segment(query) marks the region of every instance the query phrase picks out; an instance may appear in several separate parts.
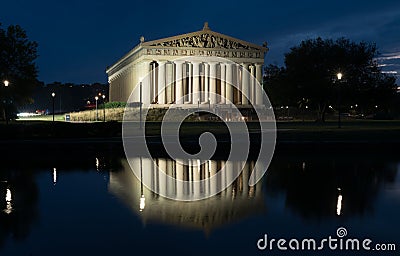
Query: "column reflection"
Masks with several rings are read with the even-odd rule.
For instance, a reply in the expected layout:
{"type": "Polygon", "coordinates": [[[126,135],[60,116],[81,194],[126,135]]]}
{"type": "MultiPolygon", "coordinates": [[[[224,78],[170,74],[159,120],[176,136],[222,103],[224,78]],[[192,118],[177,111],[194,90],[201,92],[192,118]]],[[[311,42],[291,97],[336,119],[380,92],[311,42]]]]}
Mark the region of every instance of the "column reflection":
{"type": "Polygon", "coordinates": [[[207,233],[219,226],[265,211],[265,204],[261,181],[251,188],[248,183],[253,162],[210,160],[199,165],[199,159],[193,159],[177,162],[170,159],[160,158],[155,160],[158,166],[154,167],[150,159],[138,158],[134,165],[135,168],[140,168],[141,177],[136,177],[130,168],[126,160],[122,160],[123,170],[116,172],[110,172],[109,191],[120,199],[142,218],[143,222],[157,222],[199,229],[207,233]],[[213,193],[217,187],[226,182],[226,177],[207,182],[202,186],[195,182],[186,187],[180,186],[176,181],[172,184],[159,179],[159,172],[164,172],[168,175],[178,179],[196,181],[206,179],[215,174],[224,166],[228,166],[226,174],[230,176],[230,170],[244,166],[243,171],[239,176],[229,187],[213,197],[198,201],[176,201],[162,197],[148,189],[141,181],[152,178],[152,184],[156,184],[156,191],[166,190],[166,194],[179,198],[181,194],[213,193]]]}

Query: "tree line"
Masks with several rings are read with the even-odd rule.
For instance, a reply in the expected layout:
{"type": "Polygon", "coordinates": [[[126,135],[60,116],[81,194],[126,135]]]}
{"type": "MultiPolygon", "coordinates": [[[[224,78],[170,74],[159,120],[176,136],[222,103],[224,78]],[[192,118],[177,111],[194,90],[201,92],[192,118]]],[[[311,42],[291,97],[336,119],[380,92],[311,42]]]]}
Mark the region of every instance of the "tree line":
{"type": "Polygon", "coordinates": [[[289,52],[285,54],[284,66],[270,65],[265,68],[263,85],[272,103],[278,110],[280,105],[285,109],[289,107],[302,110],[314,110],[316,114],[315,119],[319,121],[325,121],[327,113],[345,112],[354,109],[362,116],[367,116],[371,114],[384,113],[390,118],[399,116],[399,98],[395,76],[383,73],[375,58],[378,54],[376,44],[364,42],[357,43],[344,38],[334,39],[323,39],[319,37],[303,41],[297,46],[291,48],[289,52]],[[341,77],[336,76],[340,73],[341,77]]]}

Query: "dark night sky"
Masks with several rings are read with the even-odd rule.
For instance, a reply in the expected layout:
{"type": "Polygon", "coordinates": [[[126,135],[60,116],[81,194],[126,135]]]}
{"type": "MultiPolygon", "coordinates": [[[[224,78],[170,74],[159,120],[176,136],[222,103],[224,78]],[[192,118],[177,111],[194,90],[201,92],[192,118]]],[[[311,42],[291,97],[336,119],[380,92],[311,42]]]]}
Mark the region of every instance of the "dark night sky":
{"type": "Polygon", "coordinates": [[[376,42],[382,55],[382,63],[386,64],[385,71],[400,71],[400,0],[368,1],[364,0],[314,1],[309,0],[297,1],[282,0],[278,1],[189,1],[143,1],[65,0],[40,0],[32,1],[14,0],[2,2],[0,9],[0,21],[4,27],[13,24],[20,24],[28,33],[29,38],[39,43],[39,57],[37,62],[40,72],[38,78],[46,83],[55,81],[81,83],[106,82],[105,68],[113,63],[138,43],[141,35],[150,40],[196,31],[202,29],[204,21],[208,21],[212,30],[261,45],[266,40],[269,44],[270,51],[266,57],[266,63],[282,64],[284,53],[302,40],[319,36],[333,38],[344,36],[356,41],[376,42]]]}

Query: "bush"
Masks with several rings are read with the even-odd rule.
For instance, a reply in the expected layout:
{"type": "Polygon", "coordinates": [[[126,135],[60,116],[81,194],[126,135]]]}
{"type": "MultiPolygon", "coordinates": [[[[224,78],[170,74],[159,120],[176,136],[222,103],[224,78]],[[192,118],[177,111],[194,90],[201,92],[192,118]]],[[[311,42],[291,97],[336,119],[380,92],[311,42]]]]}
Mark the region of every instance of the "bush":
{"type": "MultiPolygon", "coordinates": [[[[125,108],[125,107],[127,103],[125,102],[106,102],[105,104],[105,108],[107,109],[114,108],[125,108]]],[[[104,106],[103,104],[101,107],[102,109],[104,106]]]]}

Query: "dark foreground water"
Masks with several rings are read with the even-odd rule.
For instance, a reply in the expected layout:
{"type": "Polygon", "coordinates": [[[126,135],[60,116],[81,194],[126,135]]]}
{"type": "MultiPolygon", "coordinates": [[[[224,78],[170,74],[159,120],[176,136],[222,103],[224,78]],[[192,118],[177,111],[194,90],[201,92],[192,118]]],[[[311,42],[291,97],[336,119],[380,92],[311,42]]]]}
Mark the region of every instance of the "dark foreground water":
{"type": "MultiPolygon", "coordinates": [[[[231,187],[214,197],[196,202],[181,202],[163,198],[141,187],[141,182],[130,170],[120,146],[81,145],[50,147],[46,145],[37,146],[13,145],[12,150],[2,149],[0,172],[0,255],[400,255],[400,156],[379,150],[363,153],[352,151],[340,154],[331,152],[305,153],[301,151],[277,152],[267,174],[262,181],[252,188],[247,185],[244,172],[231,187]],[[359,242],[359,251],[355,250],[356,238],[359,242]],[[279,249],[277,242],[281,238],[280,246],[287,251],[279,249]],[[368,251],[364,249],[363,243],[367,243],[368,251]],[[379,247],[390,251],[378,251],[379,247]]],[[[175,171],[174,162],[160,154],[155,162],[175,171]]],[[[169,193],[196,193],[195,189],[190,191],[182,191],[168,183],[159,187],[169,193]]],[[[207,163],[200,171],[227,164],[219,158],[207,163]]],[[[251,158],[244,166],[254,164],[251,158]]],[[[234,166],[240,163],[228,163],[234,166]]],[[[204,188],[212,191],[213,187],[204,188]]]]}

